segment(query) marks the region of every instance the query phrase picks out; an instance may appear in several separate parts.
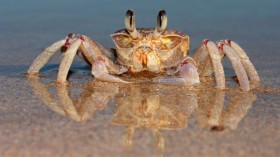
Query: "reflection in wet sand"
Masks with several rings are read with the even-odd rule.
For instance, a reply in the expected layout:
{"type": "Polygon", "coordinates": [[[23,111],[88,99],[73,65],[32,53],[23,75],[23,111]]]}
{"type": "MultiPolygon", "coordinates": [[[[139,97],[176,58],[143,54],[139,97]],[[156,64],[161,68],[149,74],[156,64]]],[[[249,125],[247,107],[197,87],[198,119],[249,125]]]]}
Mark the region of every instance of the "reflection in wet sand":
{"type": "Polygon", "coordinates": [[[148,129],[153,133],[157,156],[161,156],[163,152],[164,148],[164,138],[159,131],[164,129],[171,130],[185,128],[187,127],[187,118],[192,114],[193,110],[197,108],[197,99],[196,94],[192,94],[186,95],[186,101],[180,101],[176,95],[165,95],[152,93],[148,93],[134,90],[132,94],[128,96],[115,97],[116,103],[117,108],[114,115],[113,114],[112,123],[118,125],[127,126],[127,132],[125,136],[125,143],[126,147],[131,147],[133,143],[133,137],[134,131],[138,128],[144,127],[148,129]]]}
{"type": "Polygon", "coordinates": [[[93,115],[96,110],[102,110],[107,104],[110,98],[118,92],[118,88],[111,89],[111,91],[104,89],[102,90],[94,88],[90,88],[90,86],[86,86],[83,93],[80,94],[77,99],[71,99],[70,94],[69,86],[65,84],[59,84],[55,86],[57,91],[57,96],[48,91],[48,86],[41,83],[39,77],[33,76],[35,77],[29,77],[29,83],[34,92],[37,97],[43,100],[46,105],[54,111],[62,115],[70,118],[77,121],[83,121],[87,120],[92,119],[93,115]]]}
{"type": "Polygon", "coordinates": [[[227,105],[225,104],[225,100],[226,92],[224,91],[219,91],[211,92],[207,91],[203,93],[199,93],[200,98],[198,103],[198,107],[195,113],[194,113],[196,120],[200,127],[206,128],[210,128],[211,130],[215,130],[219,131],[224,129],[227,128],[232,130],[236,129],[238,124],[243,118],[246,114],[248,110],[252,105],[256,98],[256,97],[253,93],[241,92],[237,92],[230,95],[230,99],[227,105]],[[226,105],[227,107],[224,106],[226,105]]]}
{"type": "Polygon", "coordinates": [[[68,85],[63,84],[51,86],[56,88],[57,93],[50,90],[50,86],[40,83],[40,79],[35,76],[29,78],[29,83],[34,92],[37,97],[43,100],[46,105],[54,111],[64,116],[66,116],[76,121],[83,121],[91,119],[97,110],[103,110],[111,99],[114,103],[116,108],[111,120],[112,124],[117,125],[125,126],[127,129],[124,139],[124,145],[128,148],[133,147],[133,137],[134,133],[137,128],[145,128],[149,130],[153,133],[156,153],[157,156],[162,156],[164,150],[165,144],[164,138],[159,130],[174,130],[187,128],[188,122],[188,117],[193,115],[197,123],[201,128],[205,128],[212,131],[235,130],[240,122],[245,116],[248,110],[252,105],[256,98],[253,93],[241,92],[236,90],[232,91],[221,91],[210,89],[188,90],[188,89],[169,86],[165,86],[156,84],[135,84],[127,85],[106,83],[95,81],[92,83],[83,85],[83,91],[75,97],[71,95],[71,91],[68,85]]]}

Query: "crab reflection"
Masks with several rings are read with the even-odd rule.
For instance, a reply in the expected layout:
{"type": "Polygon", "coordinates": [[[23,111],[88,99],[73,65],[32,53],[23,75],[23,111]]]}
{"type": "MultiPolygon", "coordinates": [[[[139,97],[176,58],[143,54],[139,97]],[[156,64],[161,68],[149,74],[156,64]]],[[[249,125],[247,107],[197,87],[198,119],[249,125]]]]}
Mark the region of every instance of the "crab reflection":
{"type": "Polygon", "coordinates": [[[30,77],[28,80],[31,87],[35,95],[45,103],[49,108],[58,113],[64,116],[66,116],[76,121],[84,121],[92,119],[94,114],[98,110],[103,110],[106,106],[109,100],[118,92],[118,88],[94,88],[90,85],[84,86],[84,91],[75,98],[71,97],[71,93],[68,85],[64,84],[50,85],[50,86],[42,84],[39,77],[30,77]],[[51,91],[51,87],[55,87],[57,93],[51,91]]]}
{"type": "Polygon", "coordinates": [[[127,132],[125,136],[125,143],[126,147],[130,147],[133,143],[133,137],[134,131],[138,128],[145,127],[153,132],[154,140],[155,145],[158,156],[162,156],[161,155],[164,149],[164,139],[159,130],[173,130],[185,128],[187,127],[187,119],[191,114],[197,107],[197,99],[196,94],[190,93],[185,95],[183,100],[180,95],[165,95],[157,93],[146,93],[137,91],[128,96],[115,97],[117,109],[112,119],[112,123],[116,125],[121,125],[127,127],[127,132]]]}
{"type": "Polygon", "coordinates": [[[50,94],[55,92],[51,91],[48,86],[41,83],[38,77],[30,77],[29,82],[36,96],[44,101],[45,104],[54,111],[62,115],[77,121],[83,121],[91,119],[96,111],[104,109],[110,100],[113,100],[116,108],[111,120],[113,124],[127,127],[124,144],[129,148],[133,145],[133,139],[134,131],[138,128],[146,128],[153,132],[156,151],[158,156],[162,156],[165,144],[163,136],[159,130],[173,130],[186,128],[188,124],[188,117],[193,115],[197,123],[201,128],[205,128],[212,131],[235,130],[240,122],[244,117],[256,98],[254,94],[249,92],[209,90],[205,89],[193,90],[180,89],[180,95],[177,91],[177,87],[172,88],[161,85],[153,84],[147,85],[139,84],[121,86],[117,84],[103,83],[98,81],[93,84],[87,84],[83,86],[83,92],[77,96],[72,96],[68,85],[55,85],[57,93],[57,96],[50,94]]]}

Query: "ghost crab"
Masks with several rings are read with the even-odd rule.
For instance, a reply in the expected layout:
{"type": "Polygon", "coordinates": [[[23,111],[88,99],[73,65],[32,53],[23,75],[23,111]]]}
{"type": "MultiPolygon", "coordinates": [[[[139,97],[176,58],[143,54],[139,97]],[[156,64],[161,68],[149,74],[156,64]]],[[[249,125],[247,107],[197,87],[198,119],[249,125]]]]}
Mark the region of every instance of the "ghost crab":
{"type": "Polygon", "coordinates": [[[193,58],[189,57],[189,36],[177,31],[166,29],[167,25],[167,16],[164,10],[160,11],[157,17],[157,25],[155,29],[140,28],[136,28],[135,23],[135,16],[132,10],[127,10],[125,18],[125,24],[126,28],[118,31],[111,35],[117,49],[106,49],[100,44],[83,35],[75,34],[69,34],[66,38],[56,42],[44,50],[34,61],[28,70],[28,75],[36,74],[49,60],[60,49],[65,48],[64,56],[59,67],[57,81],[61,83],[65,82],[72,62],[76,54],[91,66],[94,77],[103,81],[130,83],[116,76],[125,73],[136,73],[145,71],[149,71],[155,73],[160,74],[160,77],[153,78],[153,82],[157,82],[165,84],[175,84],[192,85],[200,82],[200,77],[210,76],[214,72],[216,83],[216,88],[221,89],[225,89],[225,78],[223,66],[221,61],[224,56],[228,56],[231,62],[238,79],[241,89],[245,91],[250,91],[250,85],[249,78],[252,83],[259,83],[260,79],[255,68],[242,48],[236,43],[230,40],[220,40],[217,45],[213,42],[209,40],[204,40],[200,46],[194,54],[193,58]]]}

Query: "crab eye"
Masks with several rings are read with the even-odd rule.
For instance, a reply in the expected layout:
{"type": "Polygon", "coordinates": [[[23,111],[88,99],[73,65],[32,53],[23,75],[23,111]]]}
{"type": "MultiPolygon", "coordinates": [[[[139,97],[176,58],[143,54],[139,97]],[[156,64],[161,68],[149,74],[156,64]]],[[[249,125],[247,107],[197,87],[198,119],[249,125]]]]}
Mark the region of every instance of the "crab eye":
{"type": "Polygon", "coordinates": [[[116,34],[112,35],[112,37],[114,42],[118,48],[133,48],[134,46],[134,41],[132,37],[128,35],[122,34],[116,34]]]}
{"type": "Polygon", "coordinates": [[[155,40],[155,45],[156,49],[161,50],[170,50],[175,48],[182,43],[182,38],[179,36],[164,36],[162,37],[161,37],[155,40]]]}

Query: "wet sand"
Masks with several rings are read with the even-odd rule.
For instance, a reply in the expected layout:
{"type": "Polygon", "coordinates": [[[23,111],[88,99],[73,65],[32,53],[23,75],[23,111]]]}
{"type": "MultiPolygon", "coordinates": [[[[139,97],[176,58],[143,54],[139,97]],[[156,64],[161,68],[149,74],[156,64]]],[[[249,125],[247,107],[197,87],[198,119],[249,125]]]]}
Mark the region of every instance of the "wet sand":
{"type": "Polygon", "coordinates": [[[6,157],[57,156],[197,156],[278,156],[280,144],[280,105],[280,61],[280,44],[279,2],[272,0],[266,2],[258,1],[236,1],[227,3],[217,2],[212,3],[200,1],[190,3],[182,2],[173,2],[159,3],[162,1],[146,2],[131,2],[121,1],[117,3],[94,2],[86,1],[82,3],[63,1],[55,3],[49,2],[38,2],[34,0],[28,0],[24,2],[9,1],[0,6],[0,144],[0,156],[6,157]],[[167,10],[169,21],[169,27],[188,33],[191,37],[191,50],[195,49],[205,37],[215,41],[220,39],[229,38],[235,40],[245,49],[260,75],[262,82],[261,86],[248,93],[240,92],[232,76],[235,75],[229,62],[226,58],[224,62],[228,89],[222,92],[213,89],[214,83],[212,79],[194,88],[143,83],[128,85],[92,81],[89,69],[80,59],[76,59],[71,69],[72,73],[67,86],[57,86],[55,82],[60,55],[55,56],[42,70],[41,74],[33,78],[27,78],[24,73],[33,60],[46,46],[72,32],[86,34],[107,46],[113,46],[109,35],[123,26],[124,13],[129,7],[136,11],[137,18],[136,22],[139,27],[151,27],[155,25],[157,11],[163,8],[167,10]],[[113,3],[115,8],[109,9],[113,3]]]}

